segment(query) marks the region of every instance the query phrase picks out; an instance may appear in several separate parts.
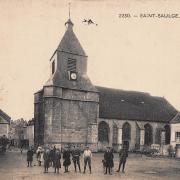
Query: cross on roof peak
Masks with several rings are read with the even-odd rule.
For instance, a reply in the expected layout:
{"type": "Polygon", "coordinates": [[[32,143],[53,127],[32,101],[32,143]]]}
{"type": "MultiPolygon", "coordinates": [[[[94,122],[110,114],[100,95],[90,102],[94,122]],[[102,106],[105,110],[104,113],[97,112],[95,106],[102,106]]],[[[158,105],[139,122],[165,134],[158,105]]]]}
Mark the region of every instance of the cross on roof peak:
{"type": "Polygon", "coordinates": [[[70,2],[68,3],[69,9],[69,20],[70,18],[71,13],[70,15],[70,9],[71,3],[70,2]]]}
{"type": "Polygon", "coordinates": [[[71,20],[71,13],[70,9],[71,3],[69,1],[68,5],[69,9],[69,18],[65,24],[65,27],[67,24],[67,28],[71,28],[70,27],[72,28],[73,24],[74,25],[71,20]]]}

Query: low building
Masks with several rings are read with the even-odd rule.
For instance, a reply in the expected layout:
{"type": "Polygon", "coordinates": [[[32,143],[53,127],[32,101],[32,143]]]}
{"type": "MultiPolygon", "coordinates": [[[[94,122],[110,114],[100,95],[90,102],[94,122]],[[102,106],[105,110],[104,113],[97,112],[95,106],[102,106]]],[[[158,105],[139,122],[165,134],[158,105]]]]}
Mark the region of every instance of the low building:
{"type": "Polygon", "coordinates": [[[5,135],[8,139],[9,137],[9,131],[10,125],[11,117],[10,117],[4,112],[0,109],[0,136],[4,136],[5,135]]]}
{"type": "Polygon", "coordinates": [[[29,121],[28,122],[26,129],[26,133],[27,139],[29,142],[29,146],[34,146],[34,120],[33,119],[29,121]]]}
{"type": "Polygon", "coordinates": [[[23,141],[24,147],[34,146],[34,120],[32,119],[33,120],[29,120],[26,125],[26,126],[23,127],[24,140],[23,141]]]}
{"type": "Polygon", "coordinates": [[[172,120],[170,123],[171,129],[171,139],[170,143],[174,149],[178,143],[179,145],[180,143],[180,111],[172,120]]]}

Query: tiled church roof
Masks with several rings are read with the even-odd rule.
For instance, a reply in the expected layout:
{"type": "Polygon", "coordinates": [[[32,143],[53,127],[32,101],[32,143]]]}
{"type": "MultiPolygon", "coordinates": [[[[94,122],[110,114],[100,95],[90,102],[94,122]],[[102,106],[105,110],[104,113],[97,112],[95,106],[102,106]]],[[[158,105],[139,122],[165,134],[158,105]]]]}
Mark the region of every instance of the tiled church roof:
{"type": "Polygon", "coordinates": [[[133,91],[129,91],[119,90],[101,87],[95,87],[98,89],[100,97],[99,108],[99,117],[102,118],[112,119],[131,120],[140,120],[151,121],[164,122],[168,122],[174,118],[177,113],[176,109],[171,105],[169,104],[167,100],[161,97],[156,97],[151,95],[147,93],[133,91]]]}

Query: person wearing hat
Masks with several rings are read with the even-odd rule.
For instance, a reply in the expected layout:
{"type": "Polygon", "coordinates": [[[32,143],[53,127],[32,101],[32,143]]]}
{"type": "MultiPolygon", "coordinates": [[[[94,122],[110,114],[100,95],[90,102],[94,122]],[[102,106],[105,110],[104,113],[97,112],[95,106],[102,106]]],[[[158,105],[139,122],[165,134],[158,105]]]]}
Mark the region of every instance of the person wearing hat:
{"type": "Polygon", "coordinates": [[[54,167],[54,161],[56,149],[56,146],[52,147],[51,145],[50,150],[50,166],[54,167]]]}
{"type": "Polygon", "coordinates": [[[76,167],[78,164],[79,172],[81,172],[80,163],[80,156],[81,154],[79,149],[74,146],[74,149],[72,151],[72,158],[74,165],[75,171],[76,173],[76,167]]]}
{"type": "Polygon", "coordinates": [[[59,168],[61,168],[61,164],[60,160],[61,158],[61,154],[59,149],[56,149],[55,152],[53,164],[54,165],[54,169],[55,171],[53,172],[57,173],[55,172],[59,173],[59,168]]]}
{"type": "Polygon", "coordinates": [[[44,161],[44,173],[48,173],[49,164],[50,160],[50,152],[49,148],[46,148],[43,155],[44,161]]]}
{"type": "Polygon", "coordinates": [[[84,151],[83,155],[84,163],[84,172],[85,174],[87,164],[88,164],[90,172],[91,175],[91,163],[92,153],[88,146],[87,146],[85,150],[84,151]]]}
{"type": "Polygon", "coordinates": [[[109,173],[111,176],[111,169],[113,166],[113,157],[114,159],[113,153],[110,148],[111,147],[107,147],[107,148],[104,154],[105,165],[106,169],[105,174],[107,174],[107,169],[109,173]]]}
{"type": "Polygon", "coordinates": [[[32,167],[33,156],[33,152],[32,148],[29,147],[28,151],[27,152],[27,160],[28,164],[27,167],[32,167]]]}
{"type": "Polygon", "coordinates": [[[71,154],[68,146],[65,146],[63,153],[63,158],[64,160],[63,165],[65,168],[65,169],[64,173],[68,172],[68,168],[71,163],[70,157],[70,153],[71,154]]]}
{"type": "Polygon", "coordinates": [[[122,146],[124,147],[120,150],[119,155],[119,166],[117,171],[115,172],[120,172],[121,165],[123,165],[122,169],[122,173],[125,173],[124,169],[125,169],[126,160],[128,156],[128,147],[125,145],[122,146]]]}
{"type": "Polygon", "coordinates": [[[38,165],[41,166],[43,159],[43,151],[42,147],[39,146],[36,152],[37,156],[38,165]]]}

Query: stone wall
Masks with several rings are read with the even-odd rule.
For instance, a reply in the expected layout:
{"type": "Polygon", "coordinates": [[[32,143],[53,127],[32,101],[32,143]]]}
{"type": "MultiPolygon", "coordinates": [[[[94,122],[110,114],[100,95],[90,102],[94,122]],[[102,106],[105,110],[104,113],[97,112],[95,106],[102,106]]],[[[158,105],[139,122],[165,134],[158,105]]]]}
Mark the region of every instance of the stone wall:
{"type": "Polygon", "coordinates": [[[97,129],[94,127],[97,127],[97,119],[99,107],[98,103],[99,99],[98,94],[94,92],[80,91],[52,86],[45,86],[44,89],[44,102],[43,100],[44,108],[44,140],[45,144],[59,144],[60,146],[64,144],[88,144],[92,145],[94,142],[97,149],[97,129]]]}
{"type": "Polygon", "coordinates": [[[34,125],[28,125],[26,129],[27,133],[27,138],[29,141],[29,146],[34,146],[34,125]]]}
{"type": "Polygon", "coordinates": [[[139,146],[144,145],[144,132],[143,134],[144,129],[144,125],[148,123],[149,124],[152,126],[153,132],[153,144],[160,144],[160,135],[159,131],[164,128],[164,126],[167,124],[163,123],[155,122],[131,120],[125,120],[111,119],[107,119],[99,118],[98,120],[98,124],[102,121],[106,122],[109,126],[110,127],[109,140],[109,146],[114,146],[117,151],[119,149],[117,145],[121,146],[123,142],[122,141],[122,132],[123,124],[127,122],[130,124],[131,130],[131,139],[129,143],[129,147],[130,149],[134,149],[137,147],[141,147],[139,146]],[[117,126],[117,130],[113,129],[115,128],[110,128],[113,126],[117,126]],[[121,137],[115,137],[119,135],[117,134],[120,134],[121,137]],[[121,131],[121,133],[116,133],[118,132],[116,131],[121,131]],[[112,131],[116,130],[115,131],[115,132],[112,131]],[[119,138],[119,143],[118,141],[119,138]]]}
{"type": "Polygon", "coordinates": [[[171,124],[171,138],[170,143],[174,149],[176,146],[176,144],[180,144],[180,140],[176,139],[175,134],[176,136],[176,132],[180,132],[180,123],[175,123],[177,124],[171,124]]]}
{"type": "Polygon", "coordinates": [[[42,145],[44,142],[44,103],[43,94],[43,90],[40,91],[34,94],[34,124],[35,122],[34,127],[34,143],[37,148],[38,145],[42,145]]]}

